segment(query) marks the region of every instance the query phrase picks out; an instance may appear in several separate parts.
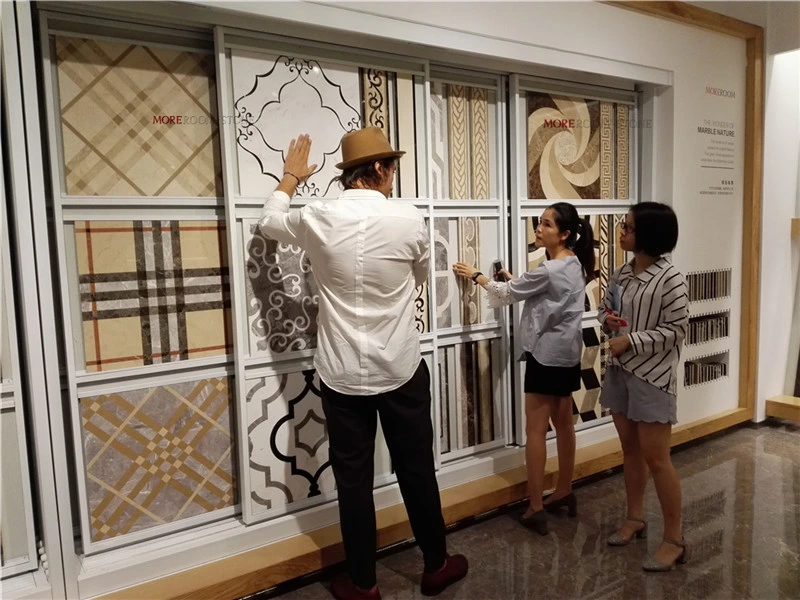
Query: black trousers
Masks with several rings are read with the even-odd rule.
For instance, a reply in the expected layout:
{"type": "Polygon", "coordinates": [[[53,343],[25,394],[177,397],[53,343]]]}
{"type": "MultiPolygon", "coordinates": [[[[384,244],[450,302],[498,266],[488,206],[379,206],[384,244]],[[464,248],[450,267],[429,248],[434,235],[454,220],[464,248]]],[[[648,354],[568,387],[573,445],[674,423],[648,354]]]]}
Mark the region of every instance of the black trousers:
{"type": "Polygon", "coordinates": [[[425,361],[421,362],[413,377],[398,389],[377,395],[359,396],[340,394],[321,382],[322,405],[327,422],[330,459],[338,490],[340,522],[348,570],[354,584],[364,590],[375,586],[377,540],[375,510],[373,498],[374,454],[378,414],[413,532],[423,554],[426,573],[441,568],[446,560],[445,527],[435,473],[431,416],[430,376],[425,361]]]}

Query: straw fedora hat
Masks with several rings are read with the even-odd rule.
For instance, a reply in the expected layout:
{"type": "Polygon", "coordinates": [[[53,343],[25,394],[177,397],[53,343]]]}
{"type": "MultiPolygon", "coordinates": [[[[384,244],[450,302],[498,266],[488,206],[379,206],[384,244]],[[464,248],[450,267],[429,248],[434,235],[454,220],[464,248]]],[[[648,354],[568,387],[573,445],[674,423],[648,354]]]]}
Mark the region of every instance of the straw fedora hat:
{"type": "Polygon", "coordinates": [[[405,151],[396,151],[392,149],[391,145],[381,129],[377,127],[368,127],[347,133],[341,138],[342,161],[334,166],[342,170],[368,162],[393,157],[398,158],[404,155],[405,151]]]}

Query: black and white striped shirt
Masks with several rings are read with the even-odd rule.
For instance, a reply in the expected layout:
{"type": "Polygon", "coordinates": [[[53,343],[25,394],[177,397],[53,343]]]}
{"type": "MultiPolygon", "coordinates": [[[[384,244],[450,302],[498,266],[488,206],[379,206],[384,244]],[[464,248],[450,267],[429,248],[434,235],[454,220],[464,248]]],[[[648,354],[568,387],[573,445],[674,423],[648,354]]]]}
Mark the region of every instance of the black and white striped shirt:
{"type": "Polygon", "coordinates": [[[617,359],[619,365],[625,370],[670,394],[675,394],[677,382],[677,369],[682,345],[688,327],[688,296],[685,278],[663,255],[644,271],[635,276],[633,270],[633,261],[620,267],[612,276],[612,281],[599,308],[598,318],[607,333],[605,308],[612,309],[610,292],[614,282],[619,286],[620,306],[620,317],[627,321],[631,347],[617,359]]]}

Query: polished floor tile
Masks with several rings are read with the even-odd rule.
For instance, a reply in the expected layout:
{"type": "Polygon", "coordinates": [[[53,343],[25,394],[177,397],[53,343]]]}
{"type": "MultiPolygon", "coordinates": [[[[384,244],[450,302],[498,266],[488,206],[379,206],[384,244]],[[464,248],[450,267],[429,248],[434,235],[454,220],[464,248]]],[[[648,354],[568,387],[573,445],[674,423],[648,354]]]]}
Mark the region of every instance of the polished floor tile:
{"type": "MultiPolygon", "coordinates": [[[[768,425],[740,427],[675,452],[672,458],[682,480],[685,535],[690,554],[688,563],[669,573],[645,574],[641,569],[642,558],[657,548],[662,532],[660,510],[651,480],[646,494],[646,517],[650,524],[650,537],[621,548],[609,548],[604,541],[624,515],[624,490],[621,472],[578,486],[579,517],[554,516],[550,522],[550,535],[541,537],[521,527],[514,518],[520,509],[513,509],[448,534],[448,552],[466,554],[470,561],[470,575],[440,595],[441,600],[548,599],[736,599],[800,599],[800,426],[784,421],[771,421],[768,425]]],[[[382,598],[399,600],[423,598],[419,590],[422,562],[418,547],[383,554],[377,569],[382,598]]],[[[296,582],[257,596],[285,600],[329,600],[328,582],[317,575],[300,588],[296,582]]]]}

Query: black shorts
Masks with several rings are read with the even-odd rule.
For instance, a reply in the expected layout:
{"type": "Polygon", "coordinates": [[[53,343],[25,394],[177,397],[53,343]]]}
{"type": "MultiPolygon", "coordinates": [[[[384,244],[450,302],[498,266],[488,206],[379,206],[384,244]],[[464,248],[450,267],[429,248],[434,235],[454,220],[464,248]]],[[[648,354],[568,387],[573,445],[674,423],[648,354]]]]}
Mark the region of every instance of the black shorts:
{"type": "Polygon", "coordinates": [[[526,352],[526,368],[524,386],[524,393],[535,393],[562,397],[569,396],[575,391],[580,390],[581,378],[581,367],[580,362],[572,367],[559,367],[542,365],[530,353],[526,352]]]}

